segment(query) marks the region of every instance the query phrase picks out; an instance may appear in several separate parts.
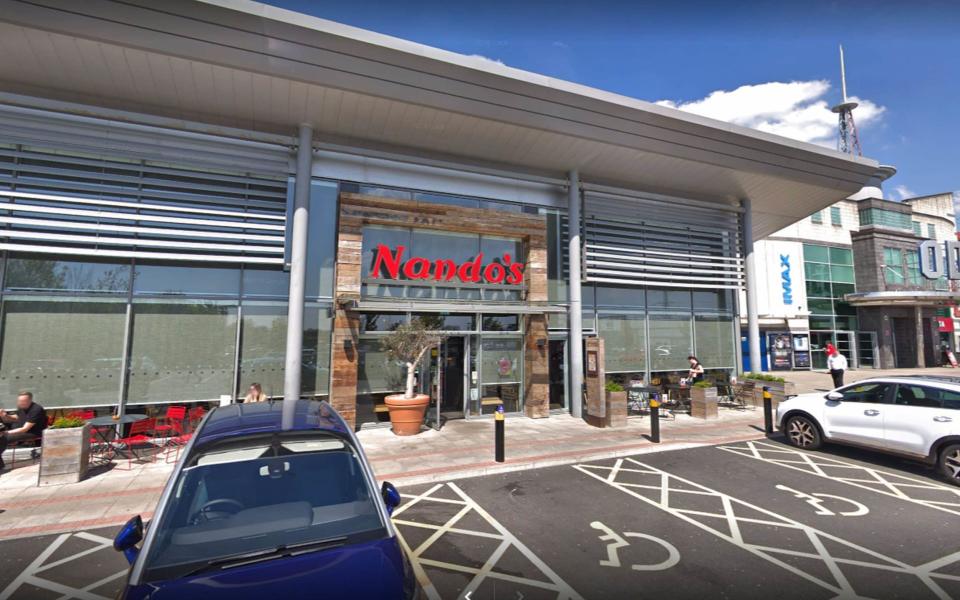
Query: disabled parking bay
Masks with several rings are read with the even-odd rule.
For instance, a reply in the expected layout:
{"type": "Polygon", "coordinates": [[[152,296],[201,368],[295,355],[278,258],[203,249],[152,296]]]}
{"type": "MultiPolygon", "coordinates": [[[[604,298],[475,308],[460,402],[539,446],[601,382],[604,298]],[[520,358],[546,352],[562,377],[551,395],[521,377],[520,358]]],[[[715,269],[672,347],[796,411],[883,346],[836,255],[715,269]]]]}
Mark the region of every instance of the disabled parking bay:
{"type": "Polygon", "coordinates": [[[65,598],[82,598],[93,600],[114,598],[122,587],[128,566],[123,556],[112,548],[112,538],[119,528],[108,527],[84,531],[13,539],[0,542],[0,599],[23,600],[65,598]]]}
{"type": "Polygon", "coordinates": [[[413,554],[420,575],[432,598],[653,598],[854,598],[960,598],[960,539],[956,525],[960,509],[960,489],[942,483],[922,468],[891,459],[833,449],[816,453],[798,452],[773,439],[659,453],[406,488],[406,508],[394,519],[413,554]]]}

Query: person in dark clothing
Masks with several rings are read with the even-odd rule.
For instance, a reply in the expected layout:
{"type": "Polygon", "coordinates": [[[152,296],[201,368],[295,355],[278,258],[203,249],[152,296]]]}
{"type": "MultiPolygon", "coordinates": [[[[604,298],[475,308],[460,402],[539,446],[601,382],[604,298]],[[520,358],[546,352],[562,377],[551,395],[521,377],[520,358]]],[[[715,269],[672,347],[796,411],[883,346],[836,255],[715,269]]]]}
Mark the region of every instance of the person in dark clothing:
{"type": "Polygon", "coordinates": [[[7,428],[0,432],[0,470],[4,469],[3,453],[9,443],[33,440],[39,440],[47,424],[47,417],[44,408],[33,401],[33,394],[27,390],[19,394],[17,400],[17,414],[13,417],[0,408],[0,422],[7,428]]]}

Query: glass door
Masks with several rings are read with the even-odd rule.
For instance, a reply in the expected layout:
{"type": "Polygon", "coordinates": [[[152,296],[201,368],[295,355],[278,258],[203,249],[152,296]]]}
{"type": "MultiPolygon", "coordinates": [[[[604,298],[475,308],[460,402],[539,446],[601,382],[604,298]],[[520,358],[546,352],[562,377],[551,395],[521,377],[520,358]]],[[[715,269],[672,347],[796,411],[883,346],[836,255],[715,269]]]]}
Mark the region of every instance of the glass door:
{"type": "Polygon", "coordinates": [[[549,377],[548,381],[549,389],[549,410],[566,410],[568,406],[566,394],[566,340],[558,339],[551,339],[548,343],[549,365],[549,377]]]}

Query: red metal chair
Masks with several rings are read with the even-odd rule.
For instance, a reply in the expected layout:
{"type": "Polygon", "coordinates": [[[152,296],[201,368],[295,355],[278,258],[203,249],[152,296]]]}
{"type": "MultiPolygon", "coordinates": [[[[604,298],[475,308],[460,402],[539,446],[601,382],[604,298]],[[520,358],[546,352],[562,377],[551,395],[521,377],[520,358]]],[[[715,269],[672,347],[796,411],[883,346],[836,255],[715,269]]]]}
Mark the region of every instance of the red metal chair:
{"type": "Polygon", "coordinates": [[[127,454],[127,470],[132,470],[132,464],[134,460],[152,462],[156,460],[156,453],[145,457],[144,453],[158,448],[153,439],[157,419],[149,418],[132,423],[127,436],[114,441],[114,447],[127,454]]]}
{"type": "Polygon", "coordinates": [[[160,418],[155,426],[154,431],[156,436],[164,438],[168,440],[184,433],[184,422],[187,416],[187,409],[183,406],[169,406],[164,417],[160,418]]]}
{"type": "Polygon", "coordinates": [[[198,406],[190,409],[188,418],[189,430],[191,432],[196,429],[200,422],[206,414],[206,410],[201,406],[198,406]]]}

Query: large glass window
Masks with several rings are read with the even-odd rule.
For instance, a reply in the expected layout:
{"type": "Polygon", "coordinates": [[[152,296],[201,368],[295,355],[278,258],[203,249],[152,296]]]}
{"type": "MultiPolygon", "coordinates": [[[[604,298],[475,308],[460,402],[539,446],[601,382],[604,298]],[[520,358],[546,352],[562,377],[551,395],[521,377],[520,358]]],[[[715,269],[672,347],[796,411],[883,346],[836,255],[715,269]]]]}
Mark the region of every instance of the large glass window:
{"type": "MultiPolygon", "coordinates": [[[[853,256],[851,248],[804,244],[804,260],[808,306],[812,315],[809,320],[811,330],[823,330],[826,339],[833,339],[835,330],[856,330],[856,310],[844,301],[844,295],[855,292],[854,277],[853,256]]],[[[825,363],[825,356],[820,349],[814,347],[813,362],[814,368],[822,368],[825,363]]]]}
{"type": "Polygon", "coordinates": [[[651,314],[649,318],[649,327],[651,371],[683,370],[690,366],[686,358],[693,353],[691,335],[691,317],[686,315],[661,315],[651,314]]]}
{"type": "Polygon", "coordinates": [[[161,403],[205,400],[216,401],[223,395],[232,395],[237,325],[237,307],[210,301],[201,301],[172,303],[156,301],[134,303],[131,353],[128,389],[128,404],[161,403]]]}
{"type": "Polygon", "coordinates": [[[184,296],[189,295],[223,297],[235,297],[239,296],[241,270],[238,266],[213,267],[178,264],[138,264],[134,268],[134,294],[146,295],[184,296]]]}
{"type": "Polygon", "coordinates": [[[604,368],[607,373],[644,373],[646,369],[646,322],[645,315],[641,313],[635,314],[624,313],[618,314],[599,313],[598,318],[598,333],[604,341],[604,351],[605,355],[604,368]]]}
{"type": "Polygon", "coordinates": [[[883,251],[884,259],[884,281],[889,284],[902,285],[905,283],[905,279],[902,252],[899,248],[884,247],[883,251]]]}
{"type": "Polygon", "coordinates": [[[126,293],[129,289],[131,268],[130,263],[102,261],[59,259],[37,256],[11,256],[6,262],[5,289],[11,291],[41,291],[126,293]]]}
{"type": "Polygon", "coordinates": [[[379,338],[359,339],[358,348],[358,395],[402,392],[405,387],[405,367],[397,361],[390,358],[381,347],[379,338]]]}
{"type": "Polygon", "coordinates": [[[313,395],[325,395],[329,394],[332,331],[334,318],[332,306],[323,304],[313,304],[309,303],[305,306],[304,315],[304,323],[302,365],[301,390],[304,394],[313,395]]]}
{"type": "Polygon", "coordinates": [[[332,297],[334,289],[334,281],[335,255],[337,240],[338,185],[333,182],[318,180],[311,181],[309,221],[305,291],[307,297],[332,297]]]}
{"type": "Polygon", "coordinates": [[[120,389],[126,305],[121,301],[56,299],[52,298],[19,298],[9,297],[3,301],[3,333],[0,369],[0,406],[11,408],[19,390],[33,391],[36,401],[48,408],[116,404],[120,389]]]}
{"type": "Polygon", "coordinates": [[[249,385],[255,382],[261,384],[264,393],[270,397],[281,397],[283,393],[285,366],[286,330],[287,318],[287,304],[248,304],[244,306],[242,312],[240,358],[239,397],[243,398],[249,385]]]}
{"type": "Polygon", "coordinates": [[[875,225],[912,231],[912,219],[910,214],[889,210],[873,208],[859,210],[861,225],[875,225]]]}
{"type": "Polygon", "coordinates": [[[694,330],[696,342],[696,355],[705,369],[732,368],[736,367],[736,358],[734,336],[733,319],[729,317],[718,317],[696,316],[694,322],[694,330]]]}

